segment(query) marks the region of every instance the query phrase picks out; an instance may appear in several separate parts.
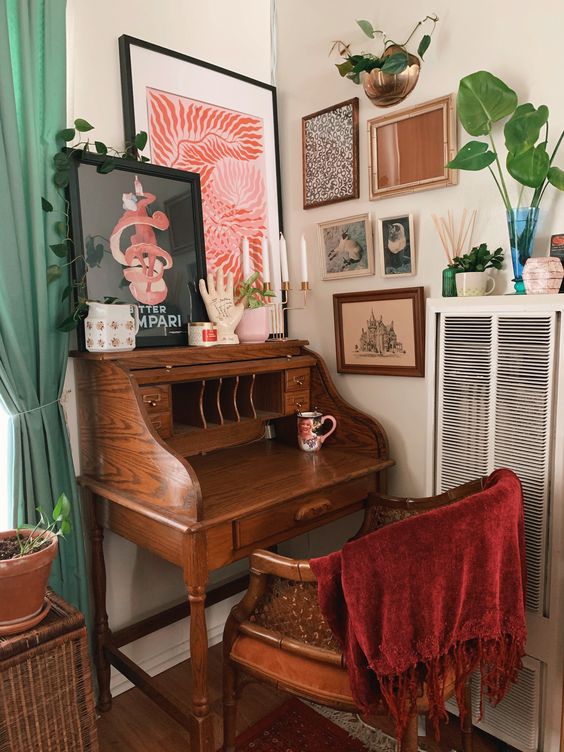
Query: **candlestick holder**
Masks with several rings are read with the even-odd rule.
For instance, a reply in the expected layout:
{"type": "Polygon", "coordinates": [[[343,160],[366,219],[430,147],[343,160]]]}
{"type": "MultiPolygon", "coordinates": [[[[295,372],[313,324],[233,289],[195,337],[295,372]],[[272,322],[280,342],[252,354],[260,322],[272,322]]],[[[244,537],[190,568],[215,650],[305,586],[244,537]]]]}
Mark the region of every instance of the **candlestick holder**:
{"type": "Polygon", "coordinates": [[[284,312],[294,310],[305,310],[307,307],[307,301],[308,291],[312,289],[309,281],[302,281],[300,284],[300,290],[303,294],[303,305],[289,305],[289,294],[292,289],[289,282],[282,282],[281,289],[281,302],[271,304],[272,330],[272,337],[278,340],[282,340],[286,339],[284,332],[284,312]]]}

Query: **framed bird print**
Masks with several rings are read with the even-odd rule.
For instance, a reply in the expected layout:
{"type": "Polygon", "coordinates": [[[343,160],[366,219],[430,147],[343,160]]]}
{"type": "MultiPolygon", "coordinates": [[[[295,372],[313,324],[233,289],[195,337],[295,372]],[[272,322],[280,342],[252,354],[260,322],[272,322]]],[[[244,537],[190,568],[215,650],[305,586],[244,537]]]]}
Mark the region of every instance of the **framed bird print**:
{"type": "Polygon", "coordinates": [[[399,215],[378,219],[378,240],[380,275],[385,278],[413,276],[416,272],[415,257],[415,244],[413,216],[409,215],[399,215]]]}

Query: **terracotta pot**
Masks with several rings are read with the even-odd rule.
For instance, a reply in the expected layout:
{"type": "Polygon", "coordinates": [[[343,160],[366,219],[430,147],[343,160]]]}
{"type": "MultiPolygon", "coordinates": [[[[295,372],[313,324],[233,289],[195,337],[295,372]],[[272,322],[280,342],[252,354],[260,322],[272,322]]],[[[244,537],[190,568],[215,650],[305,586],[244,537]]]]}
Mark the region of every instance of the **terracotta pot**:
{"type": "MultiPolygon", "coordinates": [[[[362,75],[362,83],[366,94],[373,104],[380,107],[388,107],[402,102],[416,86],[420,71],[420,62],[417,56],[409,54],[408,59],[409,66],[401,73],[397,74],[384,73],[378,68],[362,75]]],[[[399,47],[391,44],[382,55],[386,57],[400,51],[399,47]]]]}
{"type": "Polygon", "coordinates": [[[263,306],[259,308],[249,309],[245,309],[243,316],[236,330],[240,343],[260,343],[266,341],[270,334],[270,325],[271,319],[269,306],[263,306]]]}
{"type": "MultiPolygon", "coordinates": [[[[51,543],[42,550],[25,556],[7,560],[0,560],[0,634],[13,634],[24,631],[39,623],[49,613],[45,598],[47,585],[52,563],[57,553],[58,539],[54,534],[48,533],[51,543]]],[[[0,540],[15,536],[16,530],[0,532],[0,540]]],[[[22,536],[31,536],[31,530],[19,531],[22,536]]],[[[40,535],[40,530],[34,534],[40,535]]]]}

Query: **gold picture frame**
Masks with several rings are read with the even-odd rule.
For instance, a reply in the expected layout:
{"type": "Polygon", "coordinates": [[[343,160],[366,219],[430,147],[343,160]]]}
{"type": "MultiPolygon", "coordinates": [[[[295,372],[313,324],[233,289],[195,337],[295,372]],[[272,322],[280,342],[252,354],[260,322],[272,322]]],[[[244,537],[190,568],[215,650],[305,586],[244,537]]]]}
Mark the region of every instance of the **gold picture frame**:
{"type": "Polygon", "coordinates": [[[402,194],[456,185],[458,181],[458,171],[447,168],[446,164],[456,155],[458,149],[457,126],[454,95],[450,94],[408,109],[368,120],[369,188],[369,199],[376,200],[402,194]]]}
{"type": "Polygon", "coordinates": [[[322,273],[322,280],[339,279],[362,276],[372,276],[375,272],[375,261],[372,224],[370,220],[370,215],[366,213],[335,220],[331,220],[318,224],[318,240],[322,273]]]}

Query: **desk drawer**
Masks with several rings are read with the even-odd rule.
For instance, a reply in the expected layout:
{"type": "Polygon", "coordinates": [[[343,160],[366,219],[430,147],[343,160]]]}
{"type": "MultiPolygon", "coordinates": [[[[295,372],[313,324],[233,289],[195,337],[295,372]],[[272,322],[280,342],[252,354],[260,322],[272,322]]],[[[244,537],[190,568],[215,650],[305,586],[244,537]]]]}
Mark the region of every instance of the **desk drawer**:
{"type": "Polygon", "coordinates": [[[141,399],[148,413],[151,422],[162,438],[169,438],[172,434],[172,424],[170,404],[170,385],[152,385],[140,387],[141,399]]]}
{"type": "Polygon", "coordinates": [[[170,438],[172,435],[172,428],[170,412],[156,413],[150,412],[149,416],[152,424],[162,438],[170,438]]]}
{"type": "Polygon", "coordinates": [[[143,403],[150,415],[156,413],[166,412],[170,410],[170,385],[151,385],[140,387],[140,391],[143,403]]]}
{"type": "Polygon", "coordinates": [[[292,392],[309,390],[310,386],[310,368],[300,368],[298,369],[285,370],[284,375],[284,386],[285,392],[292,392]]]}
{"type": "Polygon", "coordinates": [[[234,521],[234,548],[240,548],[259,543],[277,534],[290,529],[297,535],[314,520],[319,521],[321,525],[323,518],[330,518],[333,513],[366,498],[369,491],[370,478],[364,478],[322,490],[318,493],[303,496],[272,509],[266,510],[244,519],[234,521]]]}
{"type": "Polygon", "coordinates": [[[302,411],[308,411],[310,408],[310,395],[309,391],[298,391],[285,393],[284,398],[285,406],[285,410],[284,414],[287,415],[302,411]]]}

